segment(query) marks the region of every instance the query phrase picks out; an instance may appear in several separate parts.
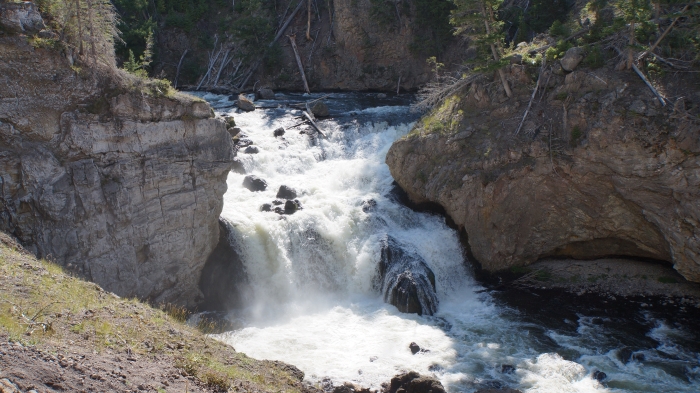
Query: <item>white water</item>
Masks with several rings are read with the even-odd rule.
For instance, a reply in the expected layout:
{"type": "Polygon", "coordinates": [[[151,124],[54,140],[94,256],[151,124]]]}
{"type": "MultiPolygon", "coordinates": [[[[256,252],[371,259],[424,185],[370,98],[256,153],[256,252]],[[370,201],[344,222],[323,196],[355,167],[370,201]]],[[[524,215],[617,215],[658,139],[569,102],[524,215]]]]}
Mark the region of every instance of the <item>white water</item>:
{"type": "MultiPolygon", "coordinates": [[[[358,96],[337,94],[329,101],[337,103],[332,112],[354,111],[354,116],[340,116],[320,123],[329,138],[315,146],[295,129],[286,131],[285,142],[273,137],[272,130],[297,124],[298,111],[283,109],[234,114],[237,123],[261,151],[257,155],[239,154],[248,173],[264,178],[268,183],[267,191],[254,193],[242,188],[244,175],[230,173],[222,216],[234,226],[235,245],[243,259],[253,290],[247,309],[233,311],[230,316],[241,328],[216,337],[255,358],[281,360],[299,367],[313,383],[329,377],[335,384],[350,381],[375,389],[401,371],[412,370],[437,376],[451,392],[471,392],[484,387],[512,387],[527,392],[653,392],[658,391],[697,392],[700,379],[699,355],[677,348],[674,337],[683,332],[647,318],[655,327],[648,334],[660,348],[671,347],[679,353],[678,360],[658,359],[654,361],[622,363],[614,356],[621,343],[611,341],[604,329],[591,324],[589,317],[580,316],[571,329],[556,329],[523,320],[517,312],[499,305],[474,281],[466,268],[456,232],[447,227],[441,217],[414,212],[389,197],[393,182],[384,158],[393,141],[410,131],[412,118],[405,106],[386,106],[392,102],[366,109],[359,108],[358,96]],[[383,303],[381,295],[371,286],[379,258],[379,239],[387,233],[421,254],[435,274],[440,302],[438,314],[430,318],[399,313],[395,307],[383,303]],[[297,188],[303,209],[290,217],[260,211],[261,204],[273,202],[280,184],[297,188]],[[591,377],[595,369],[608,373],[607,387],[591,377]],[[407,344],[415,342],[430,352],[412,355],[407,344]],[[361,205],[370,198],[377,202],[376,210],[365,213],[361,205]],[[500,372],[503,363],[517,367],[512,375],[500,372]]],[[[223,96],[206,95],[215,106],[229,103],[223,96]]],[[[657,352],[653,345],[647,349],[647,361],[657,352]]]]}

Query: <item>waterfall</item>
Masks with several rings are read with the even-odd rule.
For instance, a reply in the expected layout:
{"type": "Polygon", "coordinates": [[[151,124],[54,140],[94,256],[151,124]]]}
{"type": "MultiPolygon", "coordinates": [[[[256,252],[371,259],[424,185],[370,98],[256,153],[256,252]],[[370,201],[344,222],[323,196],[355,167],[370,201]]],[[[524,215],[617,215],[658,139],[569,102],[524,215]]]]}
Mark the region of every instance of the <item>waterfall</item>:
{"type": "Polygon", "coordinates": [[[257,102],[268,109],[236,114],[226,96],[203,95],[220,114],[232,113],[244,136],[256,149],[238,151],[238,158],[246,173],[230,173],[222,217],[226,222],[232,244],[247,274],[245,284],[246,304],[231,311],[228,318],[240,329],[214,336],[255,358],[281,360],[299,366],[313,384],[329,377],[333,383],[353,382],[375,389],[404,369],[437,376],[450,392],[471,392],[484,388],[515,388],[525,392],[696,391],[700,380],[698,351],[679,349],[677,337],[688,337],[682,327],[671,327],[650,314],[593,329],[586,310],[560,317],[557,310],[543,310],[541,314],[527,316],[498,300],[471,278],[458,237],[441,216],[416,212],[401,204],[384,158],[393,141],[409,133],[418,116],[409,111],[409,98],[379,98],[370,94],[334,93],[328,99],[332,117],[318,122],[328,138],[319,138],[311,128],[299,125],[301,112],[287,104],[317,98],[321,95],[278,94],[277,100],[257,102]],[[251,191],[243,186],[245,176],[255,176],[267,183],[264,191],[251,191]],[[619,361],[623,349],[632,353],[643,353],[653,362],[643,363],[630,355],[619,361]],[[413,341],[426,350],[413,354],[408,345],[413,341]],[[283,209],[290,200],[301,209],[283,209]],[[294,194],[277,196],[281,187],[294,194]],[[674,360],[663,354],[674,348],[674,360]]]}

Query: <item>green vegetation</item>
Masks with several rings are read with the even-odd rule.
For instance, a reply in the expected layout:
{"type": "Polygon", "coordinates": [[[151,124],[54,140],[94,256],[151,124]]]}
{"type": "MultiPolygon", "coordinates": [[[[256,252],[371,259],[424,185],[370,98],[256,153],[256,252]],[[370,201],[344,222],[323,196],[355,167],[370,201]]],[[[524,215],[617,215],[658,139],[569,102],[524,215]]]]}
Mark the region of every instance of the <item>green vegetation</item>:
{"type": "Polygon", "coordinates": [[[573,146],[579,145],[578,144],[580,140],[583,136],[583,132],[580,128],[579,126],[574,126],[571,131],[571,135],[570,144],[573,146]]]}
{"type": "Polygon", "coordinates": [[[414,0],[415,14],[415,23],[420,33],[414,37],[413,41],[410,45],[410,49],[414,54],[422,56],[439,56],[445,49],[453,39],[453,30],[450,24],[450,15],[455,6],[449,0],[414,0]]]}

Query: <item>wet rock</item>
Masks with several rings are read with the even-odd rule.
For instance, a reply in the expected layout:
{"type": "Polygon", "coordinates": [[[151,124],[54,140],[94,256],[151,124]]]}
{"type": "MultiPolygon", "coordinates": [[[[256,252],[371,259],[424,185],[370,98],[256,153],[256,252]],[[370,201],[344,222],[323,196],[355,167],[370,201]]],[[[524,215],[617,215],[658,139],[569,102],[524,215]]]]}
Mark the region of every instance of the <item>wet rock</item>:
{"type": "Polygon", "coordinates": [[[238,127],[231,127],[226,129],[232,138],[237,136],[241,135],[242,129],[238,127]]]}
{"type": "Polygon", "coordinates": [[[253,144],[253,141],[249,139],[245,138],[241,138],[242,134],[241,134],[237,136],[239,137],[238,138],[234,138],[234,142],[236,146],[241,147],[245,147],[249,146],[253,144]]]}
{"type": "Polygon", "coordinates": [[[409,348],[414,355],[419,352],[421,351],[421,350],[420,346],[415,343],[416,342],[412,342],[409,344],[409,348]]]}
{"type": "Polygon", "coordinates": [[[301,205],[299,201],[297,200],[288,200],[285,202],[284,209],[284,213],[289,215],[293,214],[299,210],[301,209],[301,205]]]}
{"type": "Polygon", "coordinates": [[[426,376],[422,376],[416,372],[409,372],[395,376],[391,381],[386,393],[445,393],[445,390],[442,384],[435,378],[426,376]]]}
{"type": "Polygon", "coordinates": [[[283,205],[284,205],[286,201],[284,200],[278,199],[276,199],[271,203],[276,206],[283,205]]]}
{"type": "Polygon", "coordinates": [[[247,273],[240,257],[232,245],[231,236],[232,228],[229,222],[219,218],[219,241],[207,260],[200,276],[199,287],[204,297],[203,302],[200,309],[224,311],[245,306],[246,295],[250,292],[247,273]]]}
{"type": "Polygon", "coordinates": [[[277,129],[273,132],[274,137],[280,137],[284,135],[285,133],[285,129],[282,127],[281,127],[277,129]]]}
{"type": "Polygon", "coordinates": [[[444,371],[444,368],[441,366],[437,364],[433,364],[428,367],[428,369],[429,371],[434,372],[440,372],[444,371]]]}
{"type": "Polygon", "coordinates": [[[377,202],[373,199],[368,199],[370,200],[363,201],[362,204],[362,208],[363,212],[368,213],[372,211],[376,210],[377,202]]]}
{"type": "Polygon", "coordinates": [[[258,154],[259,152],[259,148],[256,146],[248,146],[244,151],[244,153],[249,154],[258,154]]]}
{"type": "Polygon", "coordinates": [[[246,173],[244,166],[241,160],[235,157],[232,161],[232,169],[235,173],[244,174],[246,173]]]}
{"type": "Polygon", "coordinates": [[[384,93],[379,93],[378,95],[377,93],[377,98],[379,99],[383,99],[387,98],[387,95],[384,93]]]}
{"type": "Polygon", "coordinates": [[[227,129],[230,128],[236,127],[236,125],[235,120],[233,116],[224,116],[223,118],[226,125],[227,129]]]}
{"type": "Polygon", "coordinates": [[[265,212],[271,212],[272,210],[272,205],[268,203],[266,203],[261,206],[260,211],[265,212]]]}
{"type": "Polygon", "coordinates": [[[266,88],[262,88],[256,92],[256,98],[259,99],[270,100],[275,99],[275,94],[273,90],[266,88]]]}
{"type": "Polygon", "coordinates": [[[296,190],[288,186],[284,185],[281,185],[279,189],[277,195],[276,193],[276,198],[280,198],[289,200],[297,198],[297,194],[296,190]]]}
{"type": "Polygon", "coordinates": [[[381,242],[381,258],[378,268],[378,274],[375,278],[375,287],[381,288],[381,291],[384,295],[384,301],[397,307],[400,312],[433,315],[437,310],[438,300],[435,290],[435,276],[423,258],[415,252],[410,250],[388,234],[381,242]]]}
{"type": "Polygon", "coordinates": [[[281,215],[285,214],[285,210],[281,207],[276,207],[273,211],[278,214],[281,215]]]}
{"type": "Polygon", "coordinates": [[[604,372],[597,370],[592,374],[593,378],[600,382],[601,382],[607,378],[607,374],[604,372]]]}
{"type": "Polygon", "coordinates": [[[249,190],[255,192],[261,191],[265,191],[267,187],[267,182],[263,179],[253,175],[250,175],[245,177],[243,182],[243,186],[249,190]]]}
{"type": "Polygon", "coordinates": [[[246,111],[248,112],[253,111],[256,109],[255,104],[243,95],[239,95],[236,104],[241,110],[246,111]]]}
{"type": "Polygon", "coordinates": [[[630,360],[632,356],[633,352],[633,350],[628,347],[624,347],[624,348],[619,349],[616,354],[616,356],[620,361],[624,363],[628,363],[630,360]]]}
{"type": "Polygon", "coordinates": [[[582,47],[574,47],[567,50],[564,56],[560,61],[562,67],[565,71],[570,72],[574,70],[580,63],[583,60],[585,53],[582,47]]]}
{"type": "Polygon", "coordinates": [[[501,367],[501,373],[506,374],[510,374],[514,373],[516,369],[515,366],[507,364],[503,364],[501,367]]]}
{"type": "Polygon", "coordinates": [[[311,107],[311,110],[314,116],[319,117],[328,117],[329,115],[329,110],[327,105],[323,102],[320,101],[316,103],[311,107]]]}

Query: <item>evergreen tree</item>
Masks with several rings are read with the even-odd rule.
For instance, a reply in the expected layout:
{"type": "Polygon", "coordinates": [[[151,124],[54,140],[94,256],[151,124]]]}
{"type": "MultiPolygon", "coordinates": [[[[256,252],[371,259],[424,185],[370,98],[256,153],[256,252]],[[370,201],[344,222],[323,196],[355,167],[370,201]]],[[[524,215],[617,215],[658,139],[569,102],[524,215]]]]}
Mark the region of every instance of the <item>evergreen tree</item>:
{"type": "Polygon", "coordinates": [[[462,34],[471,37],[479,46],[488,48],[493,59],[493,62],[487,62],[489,68],[496,68],[498,74],[507,95],[511,98],[512,94],[504,73],[503,68],[507,63],[501,59],[501,49],[503,38],[502,28],[504,24],[495,17],[496,13],[504,0],[452,0],[456,8],[452,11],[451,22],[456,28],[456,34],[462,34]]]}

